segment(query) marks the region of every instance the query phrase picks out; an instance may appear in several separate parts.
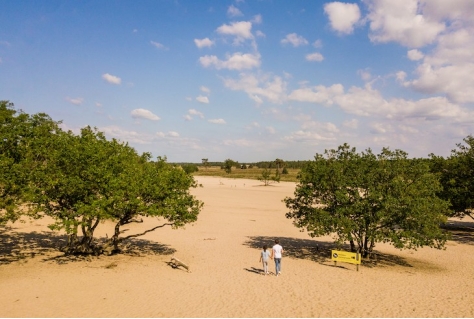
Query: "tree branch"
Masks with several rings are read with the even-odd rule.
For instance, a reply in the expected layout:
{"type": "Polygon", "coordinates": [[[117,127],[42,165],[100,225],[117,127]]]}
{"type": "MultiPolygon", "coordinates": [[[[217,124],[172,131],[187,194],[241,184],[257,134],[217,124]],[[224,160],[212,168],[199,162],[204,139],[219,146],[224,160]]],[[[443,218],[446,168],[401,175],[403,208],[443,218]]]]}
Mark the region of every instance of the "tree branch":
{"type": "Polygon", "coordinates": [[[143,232],[142,233],[130,235],[122,238],[118,240],[121,241],[122,241],[126,239],[138,237],[155,230],[159,228],[161,228],[165,226],[171,226],[174,224],[172,223],[164,223],[166,224],[159,225],[143,232]]]}

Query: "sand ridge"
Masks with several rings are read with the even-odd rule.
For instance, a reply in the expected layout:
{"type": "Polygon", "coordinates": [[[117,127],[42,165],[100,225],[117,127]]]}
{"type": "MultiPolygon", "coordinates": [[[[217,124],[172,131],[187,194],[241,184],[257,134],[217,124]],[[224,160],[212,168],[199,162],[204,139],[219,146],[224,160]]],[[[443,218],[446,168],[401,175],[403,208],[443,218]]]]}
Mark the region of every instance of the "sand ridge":
{"type": "MultiPolygon", "coordinates": [[[[363,264],[358,273],[353,265],[339,263],[336,268],[329,259],[328,250],[333,246],[331,237],[312,238],[292,225],[292,221],[285,218],[286,207],[282,201],[285,197],[293,195],[295,183],[284,182],[265,187],[258,181],[207,177],[195,177],[204,186],[192,190],[193,194],[205,203],[197,222],[182,229],[163,228],[145,235],[135,242],[137,255],[118,255],[87,260],[59,262],[46,228],[47,220],[12,224],[7,232],[2,234],[3,250],[9,253],[9,263],[0,264],[0,316],[5,317],[474,317],[474,238],[465,234],[457,236],[448,242],[446,251],[424,248],[417,251],[400,251],[389,245],[378,244],[376,250],[382,255],[377,264],[363,264]],[[264,244],[271,245],[275,238],[279,238],[285,251],[282,262],[282,276],[262,276],[259,260],[260,247],[264,244]],[[170,267],[169,262],[173,255],[192,267],[190,274],[183,269],[170,267]],[[19,243],[30,256],[15,259],[19,243]],[[11,247],[4,250],[9,241],[11,247]]],[[[149,219],[144,223],[131,225],[129,233],[138,232],[158,224],[159,220],[149,219]]],[[[103,223],[98,230],[100,236],[111,235],[112,223],[103,223]]],[[[274,265],[271,261],[269,270],[274,271],[274,265]]],[[[53,240],[62,240],[56,234],[53,240]]]]}

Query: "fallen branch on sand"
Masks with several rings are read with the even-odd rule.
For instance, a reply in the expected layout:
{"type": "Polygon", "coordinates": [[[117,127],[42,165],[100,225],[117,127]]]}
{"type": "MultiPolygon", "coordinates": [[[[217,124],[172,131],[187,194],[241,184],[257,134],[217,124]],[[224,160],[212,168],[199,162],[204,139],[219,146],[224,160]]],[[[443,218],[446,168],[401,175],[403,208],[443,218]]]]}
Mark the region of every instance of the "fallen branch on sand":
{"type": "Polygon", "coordinates": [[[187,272],[191,272],[190,269],[190,267],[178,259],[173,256],[171,259],[171,262],[170,262],[173,268],[177,268],[177,267],[181,266],[187,270],[187,272]]]}

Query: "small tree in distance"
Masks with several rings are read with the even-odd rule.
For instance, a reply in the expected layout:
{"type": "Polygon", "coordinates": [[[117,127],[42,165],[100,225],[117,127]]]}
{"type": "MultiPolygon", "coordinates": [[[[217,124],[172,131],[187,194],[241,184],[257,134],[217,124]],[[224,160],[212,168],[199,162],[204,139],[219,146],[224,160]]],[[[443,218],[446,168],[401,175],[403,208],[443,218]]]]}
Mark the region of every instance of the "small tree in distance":
{"type": "Polygon", "coordinates": [[[230,174],[232,170],[232,167],[238,164],[238,162],[236,162],[231,159],[226,159],[224,163],[224,169],[226,172],[226,173],[230,174]]]}
{"type": "Polygon", "coordinates": [[[257,177],[258,180],[263,182],[264,184],[264,186],[268,186],[272,181],[274,182],[278,182],[280,181],[280,177],[278,173],[278,171],[276,171],[275,175],[272,176],[271,171],[267,168],[265,168],[262,172],[261,176],[257,177]]]}

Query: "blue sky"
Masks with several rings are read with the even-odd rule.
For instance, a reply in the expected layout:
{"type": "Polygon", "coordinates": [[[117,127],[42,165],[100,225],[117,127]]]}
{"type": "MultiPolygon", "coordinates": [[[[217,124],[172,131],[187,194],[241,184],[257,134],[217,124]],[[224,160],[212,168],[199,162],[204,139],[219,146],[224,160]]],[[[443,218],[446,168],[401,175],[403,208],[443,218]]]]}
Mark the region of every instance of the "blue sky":
{"type": "Polygon", "coordinates": [[[108,137],[126,141],[139,152],[150,152],[155,156],[166,156],[170,162],[223,161],[228,158],[241,162],[272,160],[305,160],[346,142],[360,150],[371,148],[378,153],[383,146],[407,151],[410,157],[425,157],[431,153],[444,156],[474,130],[474,0],[370,0],[337,2],[306,0],[282,0],[196,1],[192,0],[118,1],[22,1],[0,0],[0,99],[9,100],[27,113],[45,112],[55,120],[63,120],[62,128],[77,132],[86,125],[95,126],[108,137]]]}

